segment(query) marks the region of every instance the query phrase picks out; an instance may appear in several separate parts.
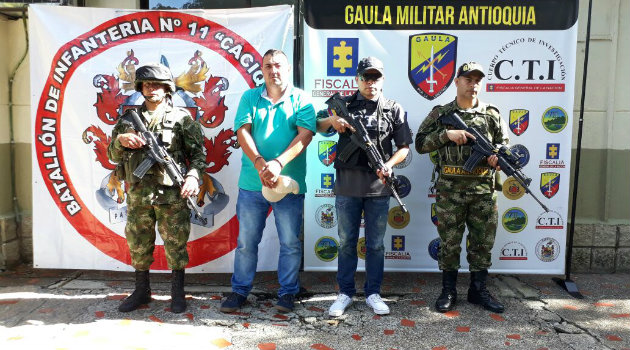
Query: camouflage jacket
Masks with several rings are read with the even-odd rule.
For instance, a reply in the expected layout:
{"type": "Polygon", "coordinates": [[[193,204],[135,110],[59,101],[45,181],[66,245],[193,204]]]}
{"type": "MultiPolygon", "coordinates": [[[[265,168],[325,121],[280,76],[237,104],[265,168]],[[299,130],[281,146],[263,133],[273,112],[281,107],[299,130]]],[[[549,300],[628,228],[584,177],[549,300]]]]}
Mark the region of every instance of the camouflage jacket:
{"type": "MultiPolygon", "coordinates": [[[[187,110],[164,103],[150,116],[144,105],[136,110],[147,125],[147,129],[155,134],[158,141],[166,147],[168,152],[180,167],[185,176],[189,175],[199,179],[206,167],[205,158],[203,151],[204,136],[200,124],[194,121],[187,110]]],[[[123,147],[117,137],[120,134],[133,131],[131,120],[124,116],[119,117],[112,133],[112,140],[108,147],[108,157],[112,162],[119,163],[116,169],[118,176],[130,184],[136,183],[141,180],[132,174],[135,169],[145,157],[146,148],[132,149],[123,147]]],[[[146,181],[154,181],[165,186],[172,186],[173,182],[159,164],[154,164],[145,176],[146,181]]]]}
{"type": "Polygon", "coordinates": [[[443,106],[435,106],[420,126],[415,139],[416,150],[420,153],[432,153],[432,160],[436,165],[436,171],[439,175],[435,187],[439,191],[451,191],[469,193],[491,193],[495,188],[495,182],[498,182],[498,174],[489,166],[484,158],[471,173],[463,170],[463,166],[471,153],[471,147],[467,145],[458,146],[449,140],[446,132],[448,128],[439,121],[440,117],[453,111],[457,112],[466,124],[475,128],[489,140],[496,145],[509,143],[507,126],[501,117],[499,111],[496,106],[479,101],[477,106],[471,109],[463,110],[454,101],[443,106]]]}

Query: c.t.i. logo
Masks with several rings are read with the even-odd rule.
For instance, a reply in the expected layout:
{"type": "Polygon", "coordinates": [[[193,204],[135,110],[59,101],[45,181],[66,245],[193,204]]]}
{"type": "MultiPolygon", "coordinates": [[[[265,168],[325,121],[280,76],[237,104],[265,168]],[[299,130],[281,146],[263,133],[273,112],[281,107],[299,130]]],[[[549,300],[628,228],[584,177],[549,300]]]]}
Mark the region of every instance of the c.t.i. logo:
{"type": "Polygon", "coordinates": [[[334,141],[329,141],[319,141],[318,146],[318,155],[320,160],[323,164],[327,166],[331,165],[334,161],[336,156],[336,149],[337,143],[334,141]]]}
{"type": "Polygon", "coordinates": [[[560,174],[553,172],[547,172],[541,174],[541,179],[540,188],[542,193],[545,197],[550,198],[554,196],[559,190],[560,174]]]}
{"type": "Polygon", "coordinates": [[[425,33],[410,36],[409,44],[408,74],[410,82],[414,88],[420,95],[429,100],[433,100],[442,94],[448,87],[454,78],[457,47],[457,37],[451,35],[440,33],[425,33]]]}
{"type": "Polygon", "coordinates": [[[560,149],[560,144],[558,143],[548,143],[546,147],[546,159],[553,159],[551,160],[559,159],[560,149]]]}
{"type": "Polygon", "coordinates": [[[352,76],[356,75],[356,70],[358,62],[359,40],[358,38],[327,38],[327,76],[352,76]]]}
{"type": "Polygon", "coordinates": [[[510,117],[509,125],[510,129],[515,135],[519,136],[527,130],[529,122],[529,111],[524,109],[515,109],[510,111],[510,117]]]}

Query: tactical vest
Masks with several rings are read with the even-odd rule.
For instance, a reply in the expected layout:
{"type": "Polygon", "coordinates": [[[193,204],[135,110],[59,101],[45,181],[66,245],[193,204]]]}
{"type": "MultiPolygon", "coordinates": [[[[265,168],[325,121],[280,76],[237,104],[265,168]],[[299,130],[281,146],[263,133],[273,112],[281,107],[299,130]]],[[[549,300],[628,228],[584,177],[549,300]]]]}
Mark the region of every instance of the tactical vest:
{"type": "MultiPolygon", "coordinates": [[[[461,190],[465,188],[476,192],[483,191],[491,191],[494,189],[500,189],[500,178],[498,173],[490,166],[484,158],[471,172],[464,171],[464,165],[470,156],[472,150],[471,146],[467,145],[458,146],[454,142],[450,142],[445,146],[437,149],[435,157],[436,165],[434,176],[437,174],[436,189],[444,189],[461,190]]],[[[454,102],[445,105],[436,107],[440,116],[441,116],[456,110],[466,125],[473,127],[493,142],[493,136],[489,127],[492,114],[499,114],[498,109],[494,106],[486,103],[480,102],[476,108],[464,111],[457,108],[454,102]]]]}
{"type": "MultiPolygon", "coordinates": [[[[183,118],[190,115],[187,111],[181,108],[166,105],[163,110],[157,110],[150,116],[147,111],[142,108],[135,109],[147,127],[148,130],[154,133],[159,143],[166,148],[169,154],[176,162],[184,174],[187,172],[185,168],[183,144],[182,135],[176,135],[174,132],[175,125],[183,118]],[[155,118],[159,118],[155,125],[147,120],[151,121],[155,118]],[[159,112],[162,116],[154,114],[159,112]]],[[[126,150],[123,155],[123,158],[117,168],[117,175],[125,180],[129,184],[140,182],[142,180],[132,174],[138,166],[146,157],[146,150],[144,146],[143,148],[126,150]]],[[[153,180],[160,184],[173,187],[174,183],[160,165],[155,163],[147,172],[143,179],[153,180]]],[[[123,118],[123,123],[127,124],[128,128],[125,132],[133,131],[130,114],[125,114],[120,118],[123,118]]]]}
{"type": "MultiPolygon", "coordinates": [[[[379,152],[385,161],[389,160],[393,153],[392,139],[393,135],[394,116],[393,114],[396,101],[388,99],[381,95],[378,102],[376,110],[377,116],[377,127],[369,126],[364,124],[370,138],[376,145],[379,152]]],[[[338,139],[335,163],[335,168],[346,168],[359,169],[368,171],[372,170],[369,165],[367,154],[351,141],[351,132],[340,133],[338,139]]],[[[346,99],[347,107],[350,114],[354,115],[361,110],[365,111],[365,104],[370,100],[358,100],[358,92],[346,99]]]]}

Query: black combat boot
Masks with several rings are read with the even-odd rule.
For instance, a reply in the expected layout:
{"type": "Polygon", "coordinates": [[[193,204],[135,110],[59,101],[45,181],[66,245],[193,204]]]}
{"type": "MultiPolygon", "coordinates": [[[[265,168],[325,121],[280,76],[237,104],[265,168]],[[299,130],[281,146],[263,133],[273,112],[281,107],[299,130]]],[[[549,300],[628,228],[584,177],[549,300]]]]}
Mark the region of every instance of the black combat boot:
{"type": "Polygon", "coordinates": [[[185,274],[183,269],[181,270],[172,270],[171,289],[171,311],[174,313],[181,313],[185,311],[187,306],[186,304],[184,288],[184,278],[185,274]]]}
{"type": "Polygon", "coordinates": [[[141,271],[135,270],[135,289],[133,293],[129,296],[123,300],[123,302],[119,305],[118,310],[121,312],[130,312],[137,309],[140,305],[147,304],[151,301],[151,292],[149,282],[149,271],[141,271]]]}
{"type": "Polygon", "coordinates": [[[458,271],[448,271],[444,270],[446,271],[442,271],[442,284],[443,286],[442,291],[435,304],[436,310],[443,313],[454,309],[456,305],[457,299],[457,295],[456,286],[458,271]]]}
{"type": "Polygon", "coordinates": [[[497,313],[504,313],[504,306],[493,297],[486,288],[486,281],[488,273],[486,269],[481,271],[471,272],[471,283],[468,292],[468,301],[473,304],[478,304],[482,306],[487,310],[497,313]]]}

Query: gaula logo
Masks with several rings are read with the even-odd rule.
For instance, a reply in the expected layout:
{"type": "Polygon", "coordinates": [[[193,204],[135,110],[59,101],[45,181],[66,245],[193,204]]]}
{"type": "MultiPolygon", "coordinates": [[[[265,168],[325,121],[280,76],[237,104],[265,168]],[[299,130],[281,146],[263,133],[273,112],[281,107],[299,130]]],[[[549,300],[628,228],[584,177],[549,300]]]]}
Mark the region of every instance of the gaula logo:
{"type": "Polygon", "coordinates": [[[334,141],[323,140],[325,141],[319,141],[318,146],[318,156],[320,160],[323,164],[327,166],[331,165],[334,161],[336,156],[336,149],[337,143],[334,141]]]}
{"type": "Polygon", "coordinates": [[[540,190],[545,197],[551,198],[557,193],[559,189],[560,177],[560,173],[550,172],[546,172],[541,174],[540,190]]]}
{"type": "Polygon", "coordinates": [[[327,38],[327,76],[349,76],[354,77],[356,74],[356,69],[358,64],[359,44],[359,38],[327,38]]]}
{"type": "Polygon", "coordinates": [[[433,224],[437,227],[438,226],[437,209],[437,205],[436,203],[432,203],[431,206],[431,220],[433,224]]]}
{"type": "Polygon", "coordinates": [[[519,136],[523,134],[527,130],[529,122],[529,111],[524,109],[514,109],[510,111],[510,116],[509,125],[510,129],[515,135],[519,136]]]}
{"type": "Polygon", "coordinates": [[[410,83],[420,95],[429,100],[433,100],[442,94],[448,87],[454,78],[457,48],[457,37],[451,35],[440,33],[423,33],[425,34],[411,35],[409,39],[409,47],[408,72],[410,83]]]}

